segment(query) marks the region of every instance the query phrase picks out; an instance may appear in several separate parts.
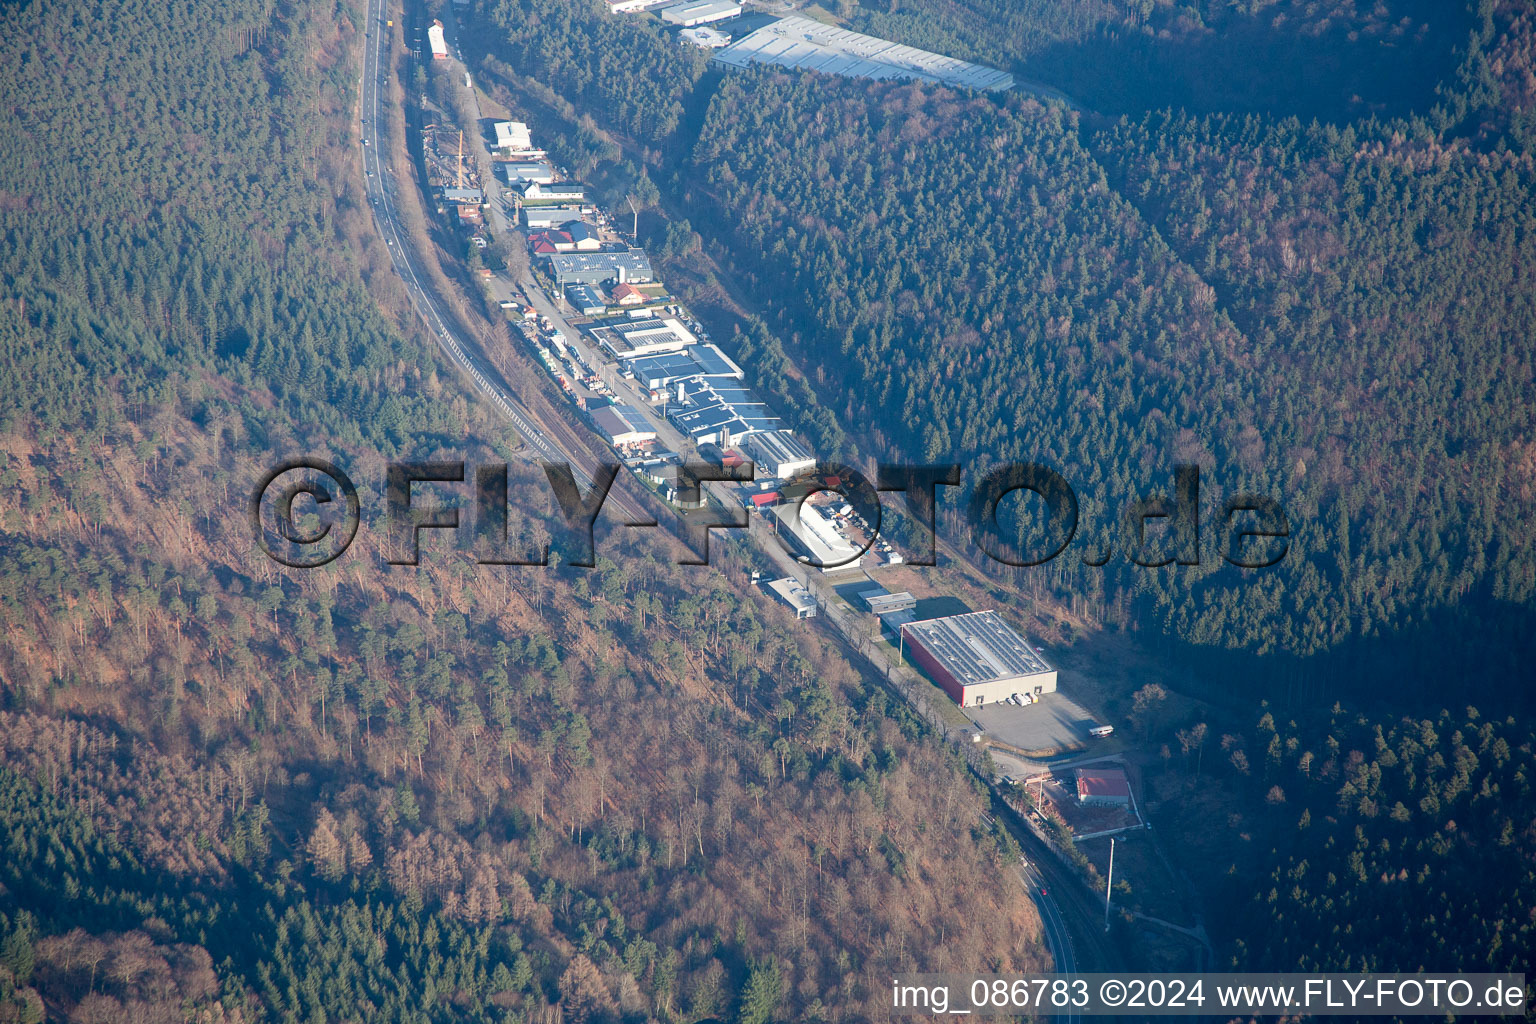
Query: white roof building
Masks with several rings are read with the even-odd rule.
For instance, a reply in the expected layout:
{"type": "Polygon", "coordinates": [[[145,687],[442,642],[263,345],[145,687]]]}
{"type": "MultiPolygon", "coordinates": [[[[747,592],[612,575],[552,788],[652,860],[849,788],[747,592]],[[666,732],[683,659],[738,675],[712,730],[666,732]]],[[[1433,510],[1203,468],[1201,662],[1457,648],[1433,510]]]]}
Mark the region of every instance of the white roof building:
{"type": "Polygon", "coordinates": [[[670,24],[686,27],[692,27],[741,16],[742,6],[732,0],[685,0],[660,10],[660,17],[670,24]]]}
{"type": "Polygon", "coordinates": [[[645,318],[626,321],[593,329],[589,332],[600,345],[616,358],[621,360],[667,352],[679,352],[697,343],[697,337],[675,318],[645,318]]]}
{"type": "Polygon", "coordinates": [[[515,121],[503,121],[492,124],[495,137],[495,148],[516,153],[530,152],[534,149],[529,128],[526,123],[515,121]]]}
{"type": "Polygon", "coordinates": [[[681,39],[699,47],[709,49],[717,49],[729,45],[732,39],[730,35],[708,27],[684,28],[679,34],[681,39]]]}
{"type": "Polygon", "coordinates": [[[814,469],[816,461],[810,449],[791,432],[786,429],[766,432],[749,434],[744,441],[746,452],[765,475],[786,479],[814,469]]]}
{"type": "Polygon", "coordinates": [[[815,597],[795,580],[791,576],[768,583],[769,589],[794,610],[797,618],[804,619],[815,617],[818,609],[815,597]]]}
{"type": "Polygon", "coordinates": [[[806,69],[846,77],[876,79],[912,79],[968,89],[999,91],[1012,88],[1015,82],[1011,73],[832,26],[803,17],[791,15],[756,30],[715,54],[715,60],[742,68],[754,63],[806,69]]]}
{"type": "Polygon", "coordinates": [[[831,522],[824,517],[816,507],[806,502],[792,502],[773,508],[773,514],[779,521],[779,534],[788,540],[790,548],[796,550],[797,554],[815,560],[808,563],[826,573],[859,568],[864,555],[842,535],[831,522]]]}
{"type": "Polygon", "coordinates": [[[433,25],[428,30],[428,36],[431,52],[434,59],[445,60],[448,55],[442,22],[434,21],[433,25]]]}
{"type": "Polygon", "coordinates": [[[555,169],[546,161],[513,161],[501,165],[505,176],[510,185],[517,185],[528,182],[536,182],[542,184],[552,184],[555,180],[555,169]]]}
{"type": "Polygon", "coordinates": [[[559,206],[547,207],[523,207],[520,211],[520,220],[525,227],[535,230],[559,226],[582,219],[583,212],[579,207],[559,206]]]}

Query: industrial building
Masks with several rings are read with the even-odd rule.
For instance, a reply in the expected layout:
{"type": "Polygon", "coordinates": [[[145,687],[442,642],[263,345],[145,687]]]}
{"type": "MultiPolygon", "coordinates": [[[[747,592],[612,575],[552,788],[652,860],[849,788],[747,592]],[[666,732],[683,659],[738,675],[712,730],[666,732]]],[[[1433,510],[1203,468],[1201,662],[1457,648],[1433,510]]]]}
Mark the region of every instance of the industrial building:
{"type": "Polygon", "coordinates": [[[741,380],[746,373],[713,344],[695,344],[677,351],[640,356],[625,361],[625,367],[643,387],[652,390],[662,389],[677,382],[715,378],[741,380]]]}
{"type": "Polygon", "coordinates": [[[758,63],[804,69],[851,78],[920,80],[960,88],[995,91],[1012,89],[1014,81],[1010,73],[817,22],[804,17],[790,16],[758,29],[717,52],[713,59],[739,68],[758,63]]]}
{"type": "Polygon", "coordinates": [[[629,13],[643,10],[669,2],[669,0],[606,0],[608,8],[610,13],[629,13]]]}
{"type": "Polygon", "coordinates": [[[583,211],[579,207],[561,206],[550,206],[546,207],[523,207],[518,214],[523,227],[533,230],[552,228],[562,228],[571,222],[582,220],[583,211]]]}
{"type": "Polygon", "coordinates": [[[864,557],[857,547],[851,544],[816,507],[806,502],[791,502],[774,507],[771,514],[776,521],[779,535],[784,538],[791,550],[825,573],[858,569],[864,557]]]}
{"type": "Polygon", "coordinates": [[[1078,802],[1083,805],[1112,806],[1128,806],[1131,802],[1131,793],[1128,779],[1123,769],[1116,767],[1096,767],[1077,770],[1076,785],[1078,802]]]}
{"type": "Polygon", "coordinates": [[[659,13],[663,21],[680,27],[689,28],[738,17],[742,11],[741,5],[730,0],[685,0],[662,9],[659,13]]]}
{"type": "Polygon", "coordinates": [[[443,25],[441,21],[434,20],[427,33],[432,57],[436,60],[446,60],[448,56],[443,25]]]}
{"type": "Polygon", "coordinates": [[[751,434],[744,442],[746,453],[754,462],[760,471],[772,476],[788,479],[810,471],[815,468],[816,460],[811,450],[790,431],[780,430],[751,434]]]}
{"type": "Polygon", "coordinates": [[[594,286],[578,283],[566,285],[564,292],[567,299],[576,310],[583,315],[594,316],[606,311],[607,305],[600,292],[594,286]]]}
{"type": "Polygon", "coordinates": [[[791,577],[769,582],[768,588],[794,610],[798,619],[808,619],[816,616],[818,608],[815,598],[811,593],[791,577]]]}
{"type": "Polygon", "coordinates": [[[699,376],[677,381],[678,396],[669,405],[667,416],[677,429],[698,443],[713,442],[727,448],[743,437],[756,433],[783,430],[785,425],[757,395],[734,379],[724,376],[700,380],[699,376]]]}
{"type": "Polygon", "coordinates": [[[643,249],[631,248],[620,252],[567,253],[550,256],[551,273],[559,286],[574,282],[601,284],[610,280],[645,283],[654,279],[654,274],[648,258],[643,249]]]}
{"type": "Polygon", "coordinates": [[[707,49],[718,49],[729,45],[732,39],[730,35],[708,27],[684,28],[679,34],[681,39],[696,46],[707,49]]]}
{"type": "Polygon", "coordinates": [[[961,707],[975,707],[1000,702],[1017,693],[1037,695],[1057,690],[1057,673],[1028,642],[994,611],[988,610],[912,622],[901,627],[902,642],[921,666],[961,707]]]}
{"type": "Polygon", "coordinates": [[[533,182],[549,185],[555,181],[555,172],[553,166],[546,161],[515,161],[502,164],[501,167],[504,175],[509,184],[515,186],[533,182]]]}
{"type": "Polygon", "coordinates": [[[548,183],[536,181],[524,181],[516,185],[524,201],[545,201],[565,203],[574,202],[584,202],[586,198],[586,190],[583,185],[569,182],[560,182],[548,183]]]}
{"type": "MultiPolygon", "coordinates": [[[[591,328],[588,332],[597,344],[615,358],[621,360],[660,353],[678,352],[696,343],[698,339],[678,319],[647,317],[591,328]]],[[[615,292],[624,285],[615,285],[615,292]]]]}
{"type": "Polygon", "coordinates": [[[597,409],[592,415],[593,424],[614,446],[637,444],[656,439],[656,433],[637,410],[623,403],[617,403],[597,409]]]}
{"type": "Polygon", "coordinates": [[[527,123],[516,121],[499,121],[492,124],[494,136],[494,148],[513,154],[522,154],[534,151],[530,131],[527,123]]]}
{"type": "Polygon", "coordinates": [[[913,611],[916,606],[916,599],[910,592],[899,592],[898,593],[872,594],[865,598],[865,605],[871,613],[877,616],[883,616],[899,612],[913,611]]]}

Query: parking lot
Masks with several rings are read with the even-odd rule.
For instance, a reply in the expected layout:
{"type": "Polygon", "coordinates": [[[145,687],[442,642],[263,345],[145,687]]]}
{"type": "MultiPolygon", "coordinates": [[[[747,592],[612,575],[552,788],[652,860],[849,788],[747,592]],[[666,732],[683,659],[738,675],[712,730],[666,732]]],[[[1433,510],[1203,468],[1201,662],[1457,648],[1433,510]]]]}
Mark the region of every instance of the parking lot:
{"type": "Polygon", "coordinates": [[[1090,742],[1089,729],[1097,723],[1091,714],[1060,692],[1043,694],[1035,703],[1023,707],[1006,704],[990,704],[980,708],[966,708],[965,713],[992,738],[1024,751],[1035,752],[1041,757],[1083,748],[1090,742]]]}

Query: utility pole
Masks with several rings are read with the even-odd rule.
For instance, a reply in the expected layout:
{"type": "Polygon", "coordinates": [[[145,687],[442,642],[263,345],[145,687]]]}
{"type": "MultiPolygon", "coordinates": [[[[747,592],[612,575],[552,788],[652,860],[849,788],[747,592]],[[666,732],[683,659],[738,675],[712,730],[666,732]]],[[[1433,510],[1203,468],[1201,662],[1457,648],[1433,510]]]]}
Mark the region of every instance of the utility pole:
{"type": "Polygon", "coordinates": [[[1110,903],[1113,874],[1113,867],[1115,843],[1115,838],[1111,836],[1111,850],[1106,885],[1105,908],[1105,928],[1106,934],[1110,929],[1110,903]]]}
{"type": "Polygon", "coordinates": [[[632,244],[637,244],[638,238],[638,212],[634,203],[633,196],[626,196],[626,200],[631,210],[633,218],[632,227],[632,244]]]}

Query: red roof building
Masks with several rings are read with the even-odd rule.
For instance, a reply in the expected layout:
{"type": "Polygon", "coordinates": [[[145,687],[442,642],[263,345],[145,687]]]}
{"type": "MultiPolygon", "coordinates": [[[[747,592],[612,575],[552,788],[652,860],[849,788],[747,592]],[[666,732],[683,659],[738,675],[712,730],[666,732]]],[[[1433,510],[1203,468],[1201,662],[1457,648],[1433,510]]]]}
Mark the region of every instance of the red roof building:
{"type": "Polygon", "coordinates": [[[567,231],[547,230],[534,233],[530,237],[530,244],[534,254],[543,255],[559,252],[567,252],[575,250],[575,244],[567,231]]]}
{"type": "Polygon", "coordinates": [[[1079,770],[1076,775],[1077,795],[1080,803],[1086,805],[1129,805],[1131,798],[1129,782],[1125,772],[1118,768],[1096,768],[1079,770]]]}
{"type": "Polygon", "coordinates": [[[611,290],[611,297],[616,304],[622,306],[636,305],[646,301],[646,297],[642,291],[634,285],[625,282],[617,285],[611,290]]]}

